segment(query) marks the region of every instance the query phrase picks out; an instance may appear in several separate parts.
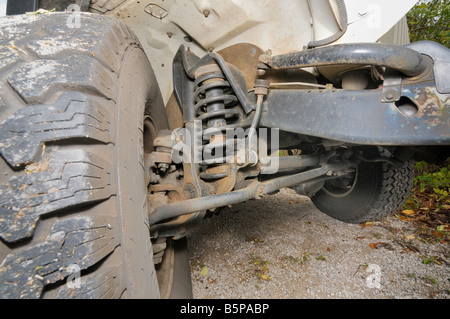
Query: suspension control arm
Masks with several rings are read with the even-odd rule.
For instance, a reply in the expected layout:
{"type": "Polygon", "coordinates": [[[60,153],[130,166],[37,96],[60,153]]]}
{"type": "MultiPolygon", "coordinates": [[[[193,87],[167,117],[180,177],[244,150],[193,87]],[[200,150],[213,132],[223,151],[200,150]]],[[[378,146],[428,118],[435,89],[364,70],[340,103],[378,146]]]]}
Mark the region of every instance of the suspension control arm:
{"type": "Polygon", "coordinates": [[[163,220],[195,212],[240,203],[248,200],[257,198],[265,194],[272,193],[282,188],[294,186],[311,180],[333,172],[340,172],[341,168],[334,165],[325,165],[325,166],[296,174],[277,178],[263,182],[256,182],[245,188],[228,193],[213,195],[171,203],[157,208],[149,214],[149,220],[151,226],[163,220]]]}

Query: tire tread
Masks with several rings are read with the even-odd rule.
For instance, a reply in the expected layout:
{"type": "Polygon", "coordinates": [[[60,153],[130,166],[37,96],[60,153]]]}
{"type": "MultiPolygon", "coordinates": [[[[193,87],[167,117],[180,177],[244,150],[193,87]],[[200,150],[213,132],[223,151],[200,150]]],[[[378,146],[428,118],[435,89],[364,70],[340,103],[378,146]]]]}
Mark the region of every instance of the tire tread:
{"type": "Polygon", "coordinates": [[[67,20],[70,15],[62,13],[5,17],[0,19],[0,165],[8,171],[0,179],[0,251],[0,256],[5,256],[0,262],[0,298],[40,298],[47,294],[60,298],[121,298],[129,286],[121,259],[123,247],[122,221],[118,205],[109,203],[108,216],[103,216],[106,212],[96,208],[117,196],[114,146],[115,142],[116,90],[122,60],[129,47],[140,47],[139,42],[126,25],[106,17],[81,12],[81,28],[67,28],[67,20]],[[69,267],[72,263],[81,267],[83,284],[81,289],[70,289],[62,282],[71,274],[69,267]],[[38,229],[48,229],[48,235],[35,235],[38,229]]]}

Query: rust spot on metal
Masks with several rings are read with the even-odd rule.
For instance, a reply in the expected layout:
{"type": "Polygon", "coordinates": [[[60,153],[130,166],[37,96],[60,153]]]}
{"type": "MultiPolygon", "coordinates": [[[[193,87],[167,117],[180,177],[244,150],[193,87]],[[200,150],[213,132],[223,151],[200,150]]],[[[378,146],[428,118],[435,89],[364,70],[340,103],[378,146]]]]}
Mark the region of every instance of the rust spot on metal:
{"type": "Polygon", "coordinates": [[[439,94],[433,87],[426,87],[424,88],[417,89],[416,94],[414,101],[419,109],[416,117],[420,118],[424,118],[426,123],[433,127],[443,123],[449,122],[450,97],[439,94]]]}
{"type": "Polygon", "coordinates": [[[422,105],[426,102],[427,98],[427,94],[425,91],[419,94],[419,99],[418,97],[417,102],[420,104],[418,105],[422,105]]]}

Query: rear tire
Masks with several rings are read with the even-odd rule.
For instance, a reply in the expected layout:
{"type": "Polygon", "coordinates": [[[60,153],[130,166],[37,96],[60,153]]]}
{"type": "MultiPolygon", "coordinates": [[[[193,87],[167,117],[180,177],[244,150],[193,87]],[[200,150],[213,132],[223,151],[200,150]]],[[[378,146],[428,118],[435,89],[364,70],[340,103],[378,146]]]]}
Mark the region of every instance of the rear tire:
{"type": "Polygon", "coordinates": [[[387,163],[373,162],[361,162],[358,166],[356,172],[350,177],[333,180],[325,183],[324,187],[311,198],[316,207],[321,211],[334,218],[349,223],[364,223],[368,221],[378,220],[388,216],[396,212],[406,200],[413,186],[414,172],[414,163],[411,161],[406,161],[399,167],[394,167],[387,163]]]}
{"type": "Polygon", "coordinates": [[[40,15],[6,17],[0,19],[0,56],[0,155],[0,168],[3,173],[0,177],[0,298],[159,298],[160,294],[154,265],[151,240],[148,227],[147,192],[144,177],[144,143],[151,143],[153,136],[144,136],[144,118],[149,119],[154,133],[169,127],[161,94],[150,64],[137,39],[125,25],[115,20],[97,15],[81,14],[81,28],[69,28],[67,24],[70,14],[55,13],[40,15]]]}

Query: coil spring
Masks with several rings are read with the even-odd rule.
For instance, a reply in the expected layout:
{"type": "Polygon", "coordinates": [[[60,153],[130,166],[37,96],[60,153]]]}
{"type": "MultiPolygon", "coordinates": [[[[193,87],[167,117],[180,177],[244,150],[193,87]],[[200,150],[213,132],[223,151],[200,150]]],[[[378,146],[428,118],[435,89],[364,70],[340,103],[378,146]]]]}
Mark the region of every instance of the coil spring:
{"type": "MultiPolygon", "coordinates": [[[[202,126],[206,127],[205,136],[208,136],[208,129],[213,129],[213,132],[221,131],[222,133],[228,129],[238,127],[237,123],[242,116],[242,111],[238,104],[238,100],[218,65],[212,64],[199,67],[195,73],[194,92],[195,105],[194,108],[198,120],[202,121],[202,126]]],[[[220,138],[210,139],[206,145],[202,145],[202,155],[207,150],[225,148],[227,150],[229,146],[235,146],[235,140],[226,140],[224,135],[220,138]]],[[[234,157],[234,153],[229,153],[225,152],[224,156],[220,158],[214,158],[214,160],[204,160],[203,164],[217,164],[224,163],[234,157]]],[[[224,177],[216,174],[203,174],[203,179],[212,179],[224,177]]]]}

